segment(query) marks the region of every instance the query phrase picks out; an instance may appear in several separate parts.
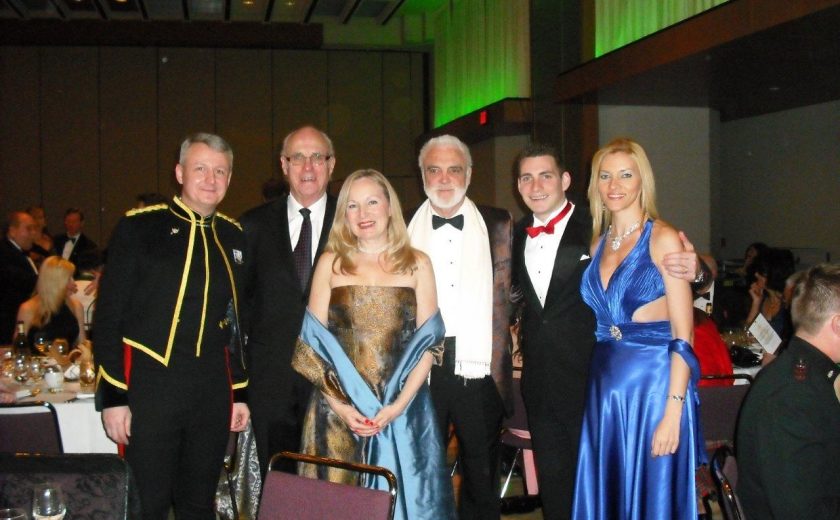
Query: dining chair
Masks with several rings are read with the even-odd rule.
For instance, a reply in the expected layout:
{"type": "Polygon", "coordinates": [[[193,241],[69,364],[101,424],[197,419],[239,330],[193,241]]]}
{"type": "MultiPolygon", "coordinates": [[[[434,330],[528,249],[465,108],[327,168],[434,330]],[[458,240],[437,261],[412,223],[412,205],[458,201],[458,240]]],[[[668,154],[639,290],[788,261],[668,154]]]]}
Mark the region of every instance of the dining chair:
{"type": "MultiPolygon", "coordinates": [[[[500,440],[502,444],[515,450],[507,476],[501,490],[500,498],[504,498],[515,470],[518,466],[524,478],[526,471],[523,454],[532,449],[531,438],[528,427],[526,410],[520,387],[520,377],[513,377],[511,381],[511,390],[513,402],[513,415],[504,419],[500,440]]],[[[532,495],[536,494],[536,489],[529,489],[526,482],[526,491],[532,495]]]]}
{"type": "Polygon", "coordinates": [[[133,476],[127,463],[116,454],[71,454],[45,455],[0,453],[0,507],[17,507],[31,503],[33,485],[48,482],[58,485],[62,491],[69,518],[100,518],[132,520],[141,518],[139,498],[133,476]]]}
{"type": "Polygon", "coordinates": [[[259,511],[258,520],[275,520],[279,519],[314,520],[325,518],[347,520],[393,520],[396,502],[397,482],[392,472],[385,468],[290,452],[283,452],[274,455],[270,460],[269,469],[265,477],[259,511]],[[375,475],[385,479],[389,487],[388,491],[370,489],[365,487],[331,482],[273,470],[274,463],[282,458],[293,460],[298,462],[326,466],[375,475]]]}
{"type": "Polygon", "coordinates": [[[0,452],[20,453],[61,454],[63,449],[57,414],[53,404],[44,402],[35,402],[31,403],[0,404],[0,452]]]}
{"type": "Polygon", "coordinates": [[[738,416],[743,400],[750,388],[752,381],[752,376],[741,374],[728,374],[726,375],[712,375],[702,376],[701,379],[712,380],[741,380],[749,384],[736,384],[729,386],[698,386],[700,423],[706,446],[707,453],[710,459],[716,449],[724,444],[734,446],[735,434],[738,416]]]}
{"type": "Polygon", "coordinates": [[[744,512],[736,492],[737,488],[738,472],[736,458],[730,446],[724,445],[717,449],[714,454],[711,461],[712,477],[717,488],[718,499],[721,511],[725,520],[745,520],[744,512]]]}

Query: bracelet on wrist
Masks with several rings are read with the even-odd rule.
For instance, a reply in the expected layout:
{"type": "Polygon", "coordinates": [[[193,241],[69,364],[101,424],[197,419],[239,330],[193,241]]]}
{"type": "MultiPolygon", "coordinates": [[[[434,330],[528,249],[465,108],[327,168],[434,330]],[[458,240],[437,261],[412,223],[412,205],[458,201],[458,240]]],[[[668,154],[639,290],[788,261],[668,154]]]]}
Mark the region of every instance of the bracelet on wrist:
{"type": "Polygon", "coordinates": [[[669,395],[667,399],[672,400],[680,402],[685,402],[686,399],[685,396],[673,395],[669,395]]]}

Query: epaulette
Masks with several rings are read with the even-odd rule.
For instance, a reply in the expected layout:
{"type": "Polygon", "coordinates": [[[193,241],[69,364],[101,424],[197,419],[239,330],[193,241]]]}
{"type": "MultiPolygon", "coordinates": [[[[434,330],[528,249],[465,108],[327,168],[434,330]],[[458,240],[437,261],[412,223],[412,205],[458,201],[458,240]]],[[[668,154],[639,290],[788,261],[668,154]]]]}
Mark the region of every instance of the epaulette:
{"type": "Polygon", "coordinates": [[[125,216],[129,216],[128,217],[140,214],[145,213],[167,209],[169,207],[167,203],[162,203],[140,208],[131,209],[125,213],[125,216]]]}
{"type": "Polygon", "coordinates": [[[217,211],[216,215],[220,218],[229,222],[235,226],[241,231],[243,230],[242,226],[241,225],[237,220],[222,213],[217,211]]]}

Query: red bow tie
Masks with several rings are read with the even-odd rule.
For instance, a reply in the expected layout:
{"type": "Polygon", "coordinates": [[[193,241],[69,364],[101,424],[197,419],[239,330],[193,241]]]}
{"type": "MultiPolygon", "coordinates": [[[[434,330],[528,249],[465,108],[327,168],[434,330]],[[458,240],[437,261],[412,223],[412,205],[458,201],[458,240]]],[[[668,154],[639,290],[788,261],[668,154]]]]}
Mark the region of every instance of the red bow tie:
{"type": "Polygon", "coordinates": [[[553,234],[555,226],[560,220],[568,214],[572,207],[571,203],[567,201],[565,206],[560,213],[553,218],[544,226],[540,226],[526,227],[525,230],[531,238],[536,238],[540,233],[553,234]]]}

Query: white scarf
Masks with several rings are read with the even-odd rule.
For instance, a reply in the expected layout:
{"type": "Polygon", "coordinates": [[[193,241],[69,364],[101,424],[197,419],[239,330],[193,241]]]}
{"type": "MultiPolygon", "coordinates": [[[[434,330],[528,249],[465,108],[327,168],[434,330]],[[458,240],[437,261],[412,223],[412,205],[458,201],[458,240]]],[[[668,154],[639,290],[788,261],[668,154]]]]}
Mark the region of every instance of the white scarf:
{"type": "MultiPolygon", "coordinates": [[[[461,212],[464,216],[462,251],[462,257],[465,261],[461,262],[459,300],[454,319],[458,320],[458,334],[456,338],[456,357],[455,374],[468,379],[476,379],[490,375],[492,347],[493,271],[488,232],[485,222],[474,203],[466,197],[462,205],[461,212]]],[[[432,210],[430,201],[426,200],[419,208],[408,226],[408,231],[413,247],[430,254],[432,239],[432,210]]]]}

